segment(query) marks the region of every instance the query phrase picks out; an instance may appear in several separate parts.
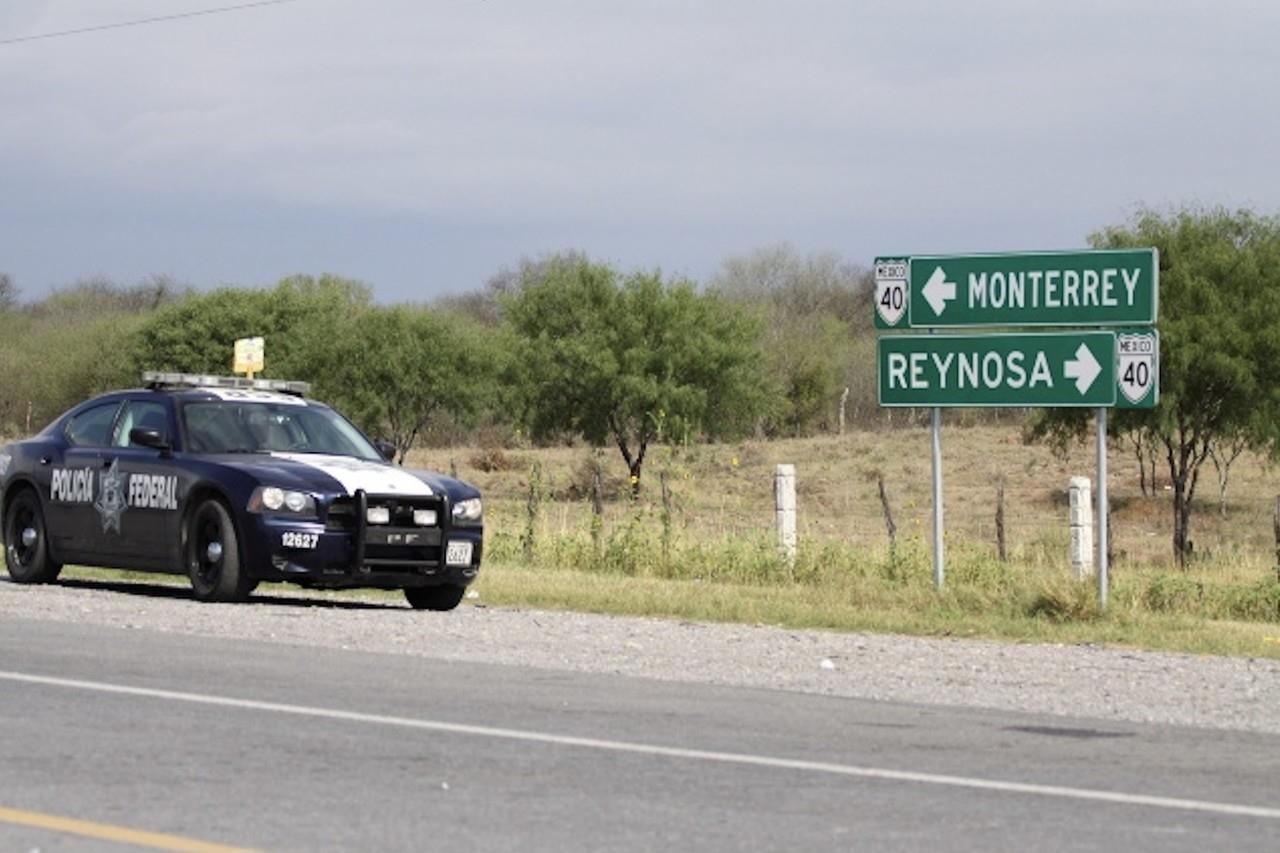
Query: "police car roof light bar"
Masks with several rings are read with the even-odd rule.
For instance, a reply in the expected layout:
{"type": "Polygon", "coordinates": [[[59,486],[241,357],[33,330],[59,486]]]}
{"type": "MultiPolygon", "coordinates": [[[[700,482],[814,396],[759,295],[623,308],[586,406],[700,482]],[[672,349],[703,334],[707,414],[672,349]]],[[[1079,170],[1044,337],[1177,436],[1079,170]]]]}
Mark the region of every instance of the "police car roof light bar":
{"type": "Polygon", "coordinates": [[[276,392],[298,396],[306,396],[310,390],[310,383],[303,381],[271,379],[250,379],[243,377],[237,377],[169,372],[145,371],[141,377],[147,388],[154,389],[177,387],[204,388],[224,388],[245,389],[276,392]]]}

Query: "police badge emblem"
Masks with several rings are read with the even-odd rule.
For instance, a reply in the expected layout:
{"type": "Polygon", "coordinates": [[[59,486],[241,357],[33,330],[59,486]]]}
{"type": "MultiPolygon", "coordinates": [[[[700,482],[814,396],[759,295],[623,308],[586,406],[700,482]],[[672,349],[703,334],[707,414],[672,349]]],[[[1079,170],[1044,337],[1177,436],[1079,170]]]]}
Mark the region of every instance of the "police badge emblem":
{"type": "Polygon", "coordinates": [[[103,532],[113,531],[120,533],[121,514],[127,508],[124,486],[124,479],[119,470],[119,460],[115,459],[100,478],[99,494],[93,505],[100,515],[103,532]]]}

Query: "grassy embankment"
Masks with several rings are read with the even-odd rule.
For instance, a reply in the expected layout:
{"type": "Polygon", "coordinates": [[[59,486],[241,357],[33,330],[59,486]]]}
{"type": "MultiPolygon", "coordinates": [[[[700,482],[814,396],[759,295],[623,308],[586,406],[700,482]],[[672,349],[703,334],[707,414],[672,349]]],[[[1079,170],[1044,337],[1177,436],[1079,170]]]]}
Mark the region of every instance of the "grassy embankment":
{"type": "Polygon", "coordinates": [[[1280,657],[1280,582],[1276,576],[1271,513],[1280,478],[1257,457],[1242,457],[1233,468],[1227,515],[1219,515],[1213,470],[1207,467],[1192,531],[1198,557],[1184,572],[1171,566],[1171,504],[1162,482],[1155,497],[1141,496],[1133,457],[1116,448],[1111,457],[1114,561],[1109,609],[1100,615],[1093,583],[1073,580],[1067,557],[1066,485],[1071,474],[1093,476],[1092,446],[1074,448],[1063,461],[1041,446],[1024,446],[1013,427],[974,427],[944,431],[948,571],[946,592],[933,591],[930,554],[928,431],[854,432],[843,437],[652,450],[640,500],[629,500],[618,454],[601,451],[610,498],[595,536],[589,496],[591,451],[577,447],[536,450],[455,449],[418,451],[409,463],[448,471],[451,465],[486,492],[488,558],[476,590],[489,603],[779,625],[1058,642],[1094,642],[1185,651],[1280,657]],[[800,556],[794,570],[780,564],[773,549],[772,472],[779,462],[795,463],[798,474],[800,556]],[[876,485],[877,474],[883,474],[898,528],[897,547],[891,554],[876,485]],[[1007,563],[995,558],[996,482],[1004,480],[1007,563]],[[659,476],[664,471],[671,496],[664,510],[659,476]]]}

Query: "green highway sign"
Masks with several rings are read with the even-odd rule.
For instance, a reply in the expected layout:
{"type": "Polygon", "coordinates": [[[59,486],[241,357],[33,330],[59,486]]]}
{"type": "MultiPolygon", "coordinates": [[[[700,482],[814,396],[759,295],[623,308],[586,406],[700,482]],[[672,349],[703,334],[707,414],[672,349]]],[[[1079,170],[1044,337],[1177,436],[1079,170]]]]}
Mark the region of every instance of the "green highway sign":
{"type": "Polygon", "coordinates": [[[1116,333],[1108,331],[1085,332],[960,335],[921,335],[881,336],[877,342],[879,401],[881,406],[1087,407],[1109,407],[1117,404],[1116,333]]]}
{"type": "Polygon", "coordinates": [[[880,328],[931,328],[1049,326],[1144,326],[1154,324],[1158,310],[1158,266],[1156,249],[1141,249],[897,257],[876,258],[875,272],[876,325],[880,328]]]}

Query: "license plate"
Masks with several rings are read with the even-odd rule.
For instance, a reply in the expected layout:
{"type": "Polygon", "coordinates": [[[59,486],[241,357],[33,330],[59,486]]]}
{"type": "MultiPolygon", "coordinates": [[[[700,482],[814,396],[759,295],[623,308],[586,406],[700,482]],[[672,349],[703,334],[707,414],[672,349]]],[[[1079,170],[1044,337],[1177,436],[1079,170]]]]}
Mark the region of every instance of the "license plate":
{"type": "Polygon", "coordinates": [[[449,541],[447,545],[446,554],[446,564],[453,566],[463,566],[470,565],[472,556],[473,543],[466,541],[449,541]]]}

